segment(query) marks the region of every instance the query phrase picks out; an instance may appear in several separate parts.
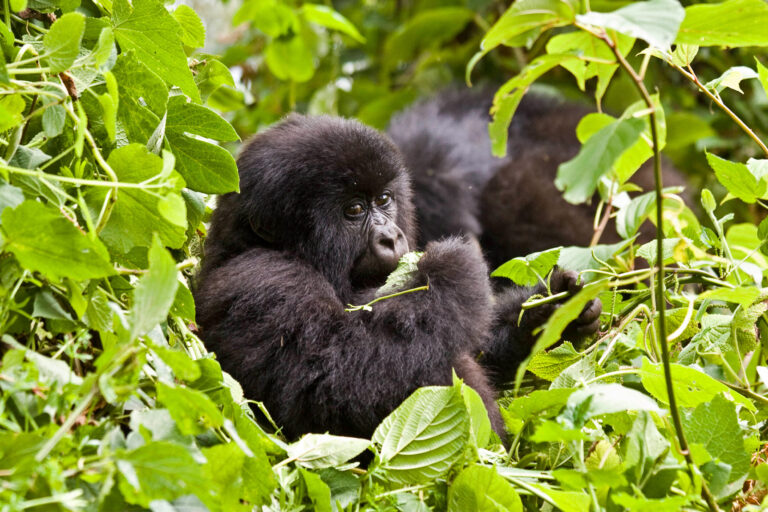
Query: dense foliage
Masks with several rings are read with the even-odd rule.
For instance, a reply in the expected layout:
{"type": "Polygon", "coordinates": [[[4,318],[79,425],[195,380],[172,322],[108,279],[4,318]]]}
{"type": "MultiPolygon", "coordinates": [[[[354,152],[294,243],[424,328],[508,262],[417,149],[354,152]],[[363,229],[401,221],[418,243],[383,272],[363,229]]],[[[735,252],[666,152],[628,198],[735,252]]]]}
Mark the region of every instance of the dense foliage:
{"type": "MultiPolygon", "coordinates": [[[[762,0],[736,0],[682,7],[677,0],[611,1],[519,0],[509,8],[483,1],[351,2],[337,6],[246,0],[234,13],[234,26],[216,57],[205,52],[206,32],[197,12],[185,5],[168,8],[158,0],[4,0],[0,32],[0,240],[0,354],[0,510],[333,510],[667,510],[759,507],[767,492],[768,333],[767,242],[768,150],[758,135],[768,128],[768,70],[748,47],[768,47],[768,5],[762,0]],[[463,78],[505,84],[497,91],[489,133],[496,153],[503,154],[507,127],[522,96],[531,88],[572,97],[594,96],[599,109],[579,123],[580,154],[560,167],[557,184],[571,203],[600,197],[594,246],[555,249],[510,261],[495,272],[523,285],[543,280],[555,264],[579,271],[589,283],[545,324],[534,353],[500,402],[512,443],[508,451],[493,436],[481,400],[464,384],[420,389],[381,424],[371,440],[311,434],[291,443],[256,421],[240,389],[196,338],[190,284],[209,212],[209,195],[237,190],[237,171],[230,151],[240,139],[292,110],[353,115],[381,129],[397,108],[463,78]],[[661,149],[696,182],[713,189],[637,191],[628,179],[661,149]],[[596,295],[606,308],[601,335],[583,346],[557,344],[565,326],[596,295]],[[640,224],[659,223],[658,240],[644,245],[635,241],[640,224]],[[625,242],[601,246],[598,234],[612,221],[625,242]],[[368,449],[375,455],[369,467],[360,467],[354,458],[368,449]]],[[[535,297],[529,307],[553,298],[535,297]]]]}

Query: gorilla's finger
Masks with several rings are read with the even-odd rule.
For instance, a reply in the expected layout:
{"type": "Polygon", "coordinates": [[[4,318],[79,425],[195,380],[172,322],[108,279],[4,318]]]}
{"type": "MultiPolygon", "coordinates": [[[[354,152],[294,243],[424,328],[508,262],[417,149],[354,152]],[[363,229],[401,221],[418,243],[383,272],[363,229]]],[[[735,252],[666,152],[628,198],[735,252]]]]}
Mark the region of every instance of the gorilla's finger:
{"type": "Polygon", "coordinates": [[[599,318],[588,324],[584,325],[577,326],[574,330],[577,334],[581,336],[585,336],[593,334],[599,330],[600,324],[599,318]]]}
{"type": "Polygon", "coordinates": [[[558,293],[566,291],[573,293],[577,292],[582,288],[577,284],[578,278],[578,274],[573,271],[562,271],[556,270],[552,275],[550,283],[550,288],[552,293],[558,293]]]}
{"type": "Polygon", "coordinates": [[[585,307],[576,321],[581,324],[586,324],[594,322],[595,320],[599,318],[602,311],[602,304],[600,299],[592,299],[585,307]]]}

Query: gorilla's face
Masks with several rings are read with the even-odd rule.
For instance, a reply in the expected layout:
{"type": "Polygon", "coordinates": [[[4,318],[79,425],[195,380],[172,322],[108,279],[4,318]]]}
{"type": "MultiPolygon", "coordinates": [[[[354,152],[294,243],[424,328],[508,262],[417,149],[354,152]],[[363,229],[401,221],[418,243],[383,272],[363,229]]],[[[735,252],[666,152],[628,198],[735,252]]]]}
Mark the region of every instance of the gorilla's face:
{"type": "Polygon", "coordinates": [[[400,257],[414,244],[410,178],[398,150],[386,136],[355,121],[334,118],[291,115],[287,119],[255,137],[243,150],[238,161],[243,195],[231,197],[245,220],[240,225],[253,232],[270,247],[295,253],[323,273],[344,300],[356,288],[380,285],[396,266],[400,257]]]}
{"type": "Polygon", "coordinates": [[[391,189],[387,188],[370,197],[360,196],[349,201],[345,204],[343,213],[350,232],[358,232],[361,250],[354,262],[350,276],[353,287],[377,285],[381,283],[391,271],[395,269],[399,260],[408,250],[408,242],[402,230],[397,224],[397,199],[391,189]]]}

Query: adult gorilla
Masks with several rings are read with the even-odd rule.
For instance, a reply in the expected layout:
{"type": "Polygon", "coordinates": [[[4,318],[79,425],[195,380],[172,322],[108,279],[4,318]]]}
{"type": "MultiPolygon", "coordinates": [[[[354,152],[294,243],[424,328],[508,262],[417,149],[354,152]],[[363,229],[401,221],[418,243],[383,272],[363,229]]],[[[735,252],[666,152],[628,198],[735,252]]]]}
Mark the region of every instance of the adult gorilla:
{"type": "MultiPolygon", "coordinates": [[[[503,424],[494,401],[494,384],[508,378],[531,345],[531,330],[547,319],[553,305],[528,311],[518,325],[520,303],[537,290],[512,288],[493,298],[487,267],[476,243],[458,238],[429,242],[409,287],[429,284],[429,289],[378,302],[371,311],[345,312],[345,305],[370,303],[402,254],[416,247],[410,179],[398,149],[383,135],[356,122],[337,118],[292,116],[248,142],[239,158],[241,193],[222,196],[213,217],[196,294],[197,318],[205,344],[216,353],[223,368],[240,381],[248,398],[262,401],[289,438],[309,431],[368,437],[385,416],[421,385],[450,385],[452,368],[483,397],[496,432],[504,437],[503,424]]],[[[595,300],[572,325],[573,332],[595,332],[601,304],[595,300]]],[[[552,292],[576,288],[575,274],[556,272],[551,281],[552,292]]]]}
{"type": "MultiPolygon", "coordinates": [[[[470,90],[465,88],[446,91],[435,97],[410,107],[392,120],[388,133],[402,153],[413,176],[414,199],[420,231],[419,243],[453,235],[472,236],[480,241],[490,266],[494,268],[512,258],[562,245],[588,246],[592,238],[595,205],[573,205],[564,200],[554,184],[558,166],[577,155],[581,145],[576,136],[576,128],[581,118],[592,111],[587,107],[552,97],[529,94],[524,98],[516,112],[509,130],[507,158],[493,158],[487,130],[493,93],[486,89],[470,90]]],[[[635,174],[632,181],[645,190],[654,189],[652,166],[648,163],[635,174]]],[[[683,177],[672,166],[664,165],[664,186],[685,185],[683,177]]],[[[601,239],[602,244],[620,240],[611,224],[601,239]]],[[[641,230],[641,237],[649,241],[654,230],[641,230]]]]}

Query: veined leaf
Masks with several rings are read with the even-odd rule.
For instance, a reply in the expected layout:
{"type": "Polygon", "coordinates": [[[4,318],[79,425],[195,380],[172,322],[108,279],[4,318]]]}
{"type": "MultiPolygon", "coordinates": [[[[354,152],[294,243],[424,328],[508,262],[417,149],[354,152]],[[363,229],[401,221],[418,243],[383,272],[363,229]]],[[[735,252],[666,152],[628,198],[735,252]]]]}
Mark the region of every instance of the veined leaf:
{"type": "Polygon", "coordinates": [[[313,469],[320,469],[341,466],[364,451],[370,445],[370,441],[366,439],[338,436],[326,434],[310,434],[305,435],[298,441],[288,446],[287,450],[289,458],[293,459],[302,466],[313,469]]]}
{"type": "Polygon", "coordinates": [[[505,277],[520,285],[527,286],[532,286],[545,277],[548,272],[557,264],[560,252],[560,247],[545,251],[533,253],[523,257],[518,257],[508,261],[495,270],[491,275],[493,277],[505,277]]]}
{"type": "Polygon", "coordinates": [[[237,134],[230,124],[213,111],[205,107],[186,102],[185,98],[177,96],[169,99],[166,126],[166,137],[176,159],[176,169],[184,178],[188,187],[199,192],[212,193],[223,193],[238,190],[239,177],[235,161],[231,154],[219,146],[190,137],[188,134],[224,141],[238,140],[237,134]]]}
{"type": "Polygon", "coordinates": [[[523,508],[521,500],[516,491],[508,481],[499,475],[494,468],[476,465],[464,469],[451,485],[448,491],[448,512],[455,512],[473,511],[478,512],[522,512],[523,508]]]}
{"type": "MultiPolygon", "coordinates": [[[[702,403],[711,401],[717,394],[724,393],[731,397],[734,401],[743,405],[751,411],[756,411],[755,405],[750,401],[706,374],[693,368],[676,364],[671,364],[675,397],[680,407],[695,407],[702,403]]],[[[640,375],[643,385],[648,392],[665,405],[669,403],[665,384],[663,367],[661,363],[656,364],[652,363],[647,359],[643,359],[640,375]]]]}
{"type": "Polygon", "coordinates": [[[745,202],[752,203],[766,194],[767,187],[765,179],[759,179],[754,176],[746,165],[728,161],[710,153],[706,153],[706,157],[709,164],[713,169],[718,180],[730,193],[745,202]]]}
{"type": "Polygon", "coordinates": [[[685,16],[685,11],[677,0],[648,0],[640,2],[635,2],[609,13],[589,12],[585,14],[576,16],[577,21],[581,23],[615,30],[626,35],[644,40],[650,45],[663,50],[669,48],[675,38],[681,23],[685,16]]]}
{"type": "Polygon", "coordinates": [[[685,18],[681,25],[675,42],[703,46],[724,46],[731,47],[754,46],[768,46],[768,4],[762,0],[729,0],[718,4],[703,4],[691,5],[685,9],[685,18]]]}
{"type": "Polygon", "coordinates": [[[104,277],[115,273],[106,250],[100,241],[90,239],[71,222],[55,210],[33,200],[26,200],[14,209],[6,208],[2,214],[2,228],[5,240],[4,250],[13,253],[24,268],[41,273],[56,281],[66,277],[76,280],[81,280],[104,277]]]}
{"type": "Polygon", "coordinates": [[[200,103],[199,93],[192,77],[182,45],[182,28],[159,0],[133,0],[132,6],[125,0],[115,0],[113,18],[115,37],[123,50],[134,50],[139,60],[167,82],[177,86],[195,102],[200,103]]]}
{"type": "Polygon", "coordinates": [[[187,5],[182,4],[177,7],[172,15],[181,27],[182,31],[181,37],[183,44],[192,48],[202,48],[205,44],[206,31],[201,19],[193,9],[187,5]]]}
{"type": "Polygon", "coordinates": [[[559,166],[555,183],[558,189],[564,191],[564,198],[568,201],[575,204],[582,203],[590,199],[596,190],[599,179],[610,170],[616,160],[629,148],[636,142],[645,126],[643,119],[628,118],[615,121],[601,129],[584,144],[575,158],[559,166]]]}
{"type": "Polygon", "coordinates": [[[574,20],[575,12],[575,7],[571,2],[559,0],[520,0],[513,3],[509,8],[488,31],[481,42],[482,52],[486,53],[501,44],[509,46],[522,46],[533,42],[543,30],[568,24],[574,20]]]}
{"type": "Polygon", "coordinates": [[[724,88],[729,88],[743,94],[743,92],[740,87],[740,84],[742,80],[753,78],[758,78],[758,73],[746,66],[735,66],[727,70],[719,77],[705,84],[705,86],[718,92],[721,92],[724,88]]]}
{"type": "Polygon", "coordinates": [[[146,334],[159,323],[165,320],[173,302],[178,284],[177,271],[175,262],[169,253],[162,246],[158,238],[155,238],[149,250],[149,270],[139,281],[134,291],[133,304],[130,315],[131,331],[131,338],[146,334]]]}
{"type": "Polygon", "coordinates": [[[57,73],[65,70],[69,68],[77,57],[79,52],[81,41],[85,27],[85,17],[81,13],[66,13],[53,24],[43,40],[49,66],[52,73],[57,73]]]}
{"type": "Polygon", "coordinates": [[[559,417],[572,425],[580,428],[591,418],[596,416],[630,410],[660,412],[660,409],[654,400],[641,392],[616,384],[596,384],[578,390],[569,396],[566,407],[559,417]]]}
{"type": "Polygon", "coordinates": [[[386,469],[390,479],[397,482],[408,483],[431,481],[447,472],[454,463],[461,457],[469,436],[470,422],[459,386],[445,387],[431,387],[419,388],[380,424],[373,435],[373,442],[380,445],[381,466],[386,469]]]}

